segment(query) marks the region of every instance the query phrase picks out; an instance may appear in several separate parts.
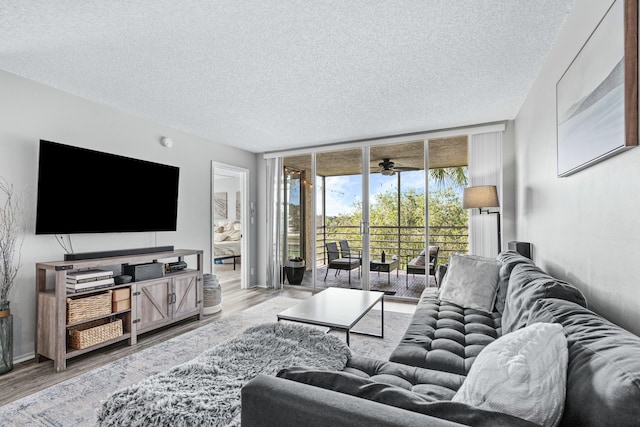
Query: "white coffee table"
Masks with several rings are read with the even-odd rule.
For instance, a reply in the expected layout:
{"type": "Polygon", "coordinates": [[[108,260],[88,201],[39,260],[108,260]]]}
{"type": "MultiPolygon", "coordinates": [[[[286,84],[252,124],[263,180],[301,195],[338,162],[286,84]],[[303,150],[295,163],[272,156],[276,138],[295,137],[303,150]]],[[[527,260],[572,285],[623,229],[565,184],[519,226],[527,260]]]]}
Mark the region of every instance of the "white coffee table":
{"type": "Polygon", "coordinates": [[[346,343],[350,346],[350,334],[353,333],[384,338],[384,292],[337,288],[329,288],[276,315],[278,321],[285,320],[328,327],[330,329],[340,330],[346,332],[346,343]],[[381,333],[377,334],[351,330],[378,302],[381,306],[381,333]]]}

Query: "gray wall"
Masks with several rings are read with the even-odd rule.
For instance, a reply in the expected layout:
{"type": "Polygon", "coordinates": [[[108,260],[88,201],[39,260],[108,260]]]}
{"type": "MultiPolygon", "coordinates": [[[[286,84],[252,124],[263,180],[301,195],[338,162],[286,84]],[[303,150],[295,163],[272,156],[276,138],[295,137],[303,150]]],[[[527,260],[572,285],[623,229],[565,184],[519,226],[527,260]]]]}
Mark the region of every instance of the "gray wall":
{"type": "Polygon", "coordinates": [[[539,76],[515,120],[517,187],[517,238],[534,243],[534,260],[551,274],[575,284],[586,294],[590,308],[636,334],[640,334],[640,230],[640,222],[637,217],[640,207],[640,148],[635,148],[568,177],[558,179],[556,167],[555,85],[598,23],[611,2],[576,2],[573,11],[567,20],[539,76]]]}
{"type": "MultiPolygon", "coordinates": [[[[26,229],[22,255],[22,267],[9,298],[14,319],[14,355],[17,360],[32,355],[34,347],[35,327],[35,262],[62,260],[64,252],[52,235],[35,236],[35,220],[38,148],[39,139],[45,139],[151,161],[180,166],[178,226],[176,232],[146,233],[122,233],[74,235],[72,239],[75,252],[81,252],[166,245],[189,249],[201,249],[205,251],[205,272],[211,272],[211,160],[250,169],[250,200],[256,200],[256,155],[251,153],[202,138],[88,101],[0,70],[0,175],[17,188],[23,191],[26,229]],[[166,150],[159,142],[162,136],[170,136],[174,141],[174,147],[166,150]]],[[[66,188],[61,189],[61,208],[64,208],[64,199],[83,189],[81,183],[70,183],[66,188]]],[[[256,260],[254,238],[257,229],[254,224],[250,230],[251,259],[256,260]]],[[[255,276],[251,276],[250,284],[255,284],[255,276]]],[[[132,188],[122,190],[139,191],[143,189],[132,188]]]]}

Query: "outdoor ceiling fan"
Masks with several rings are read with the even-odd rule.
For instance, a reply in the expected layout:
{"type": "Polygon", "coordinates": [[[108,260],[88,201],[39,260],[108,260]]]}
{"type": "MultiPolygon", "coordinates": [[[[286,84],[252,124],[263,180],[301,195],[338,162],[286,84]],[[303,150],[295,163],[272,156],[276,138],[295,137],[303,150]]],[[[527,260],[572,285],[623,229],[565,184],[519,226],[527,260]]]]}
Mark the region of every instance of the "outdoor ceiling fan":
{"type": "Polygon", "coordinates": [[[391,176],[395,174],[395,172],[414,171],[420,170],[419,168],[411,167],[400,166],[396,166],[395,163],[388,158],[384,158],[378,165],[380,169],[380,173],[385,176],[391,176]]]}

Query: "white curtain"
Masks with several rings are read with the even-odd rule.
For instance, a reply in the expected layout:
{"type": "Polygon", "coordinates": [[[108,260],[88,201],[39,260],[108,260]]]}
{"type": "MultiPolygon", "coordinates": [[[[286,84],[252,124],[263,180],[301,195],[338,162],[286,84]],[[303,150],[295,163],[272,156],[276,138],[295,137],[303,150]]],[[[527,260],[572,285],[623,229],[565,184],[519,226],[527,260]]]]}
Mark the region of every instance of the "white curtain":
{"type": "MultiPolygon", "coordinates": [[[[491,132],[480,134],[470,135],[468,155],[469,186],[496,185],[500,204],[503,204],[502,177],[502,132],[491,132]]],[[[469,253],[476,255],[488,257],[495,257],[498,252],[498,237],[497,214],[480,214],[477,208],[469,211],[469,253]]],[[[505,249],[505,245],[502,241],[502,248],[505,249]]],[[[498,208],[491,211],[498,211],[498,208]]]]}
{"type": "Polygon", "coordinates": [[[267,201],[267,234],[266,238],[267,244],[267,258],[266,263],[267,267],[266,286],[269,288],[280,288],[282,283],[281,276],[282,272],[281,255],[281,240],[282,220],[281,209],[283,188],[282,157],[265,159],[267,163],[266,167],[267,191],[266,197],[267,201]]]}

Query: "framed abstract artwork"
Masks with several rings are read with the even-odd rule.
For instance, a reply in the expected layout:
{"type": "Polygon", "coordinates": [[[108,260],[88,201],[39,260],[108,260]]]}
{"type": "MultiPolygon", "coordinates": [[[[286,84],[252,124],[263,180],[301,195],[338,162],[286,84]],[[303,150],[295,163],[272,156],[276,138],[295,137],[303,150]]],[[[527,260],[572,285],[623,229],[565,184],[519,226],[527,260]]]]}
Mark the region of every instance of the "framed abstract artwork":
{"type": "Polygon", "coordinates": [[[235,203],[235,210],[236,220],[240,221],[242,219],[241,216],[241,192],[237,190],[236,194],[235,203]]]}
{"type": "Polygon", "coordinates": [[[220,192],[218,193],[214,193],[214,220],[227,219],[227,192],[220,192]]]}
{"type": "Polygon", "coordinates": [[[611,6],[569,66],[556,85],[557,149],[557,172],[560,177],[567,176],[628,149],[638,145],[638,0],[616,0],[611,6]]]}

